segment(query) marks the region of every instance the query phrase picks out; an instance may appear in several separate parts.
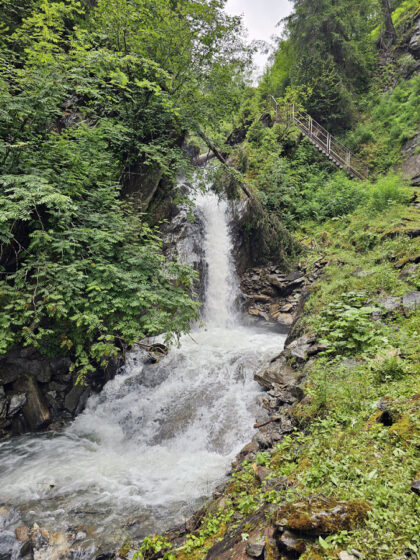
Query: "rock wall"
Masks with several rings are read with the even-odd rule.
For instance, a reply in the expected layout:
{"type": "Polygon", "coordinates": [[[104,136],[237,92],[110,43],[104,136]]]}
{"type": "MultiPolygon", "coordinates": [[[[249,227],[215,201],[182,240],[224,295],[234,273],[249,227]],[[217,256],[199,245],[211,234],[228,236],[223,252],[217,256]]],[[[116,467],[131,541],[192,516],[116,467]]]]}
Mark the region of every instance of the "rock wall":
{"type": "Polygon", "coordinates": [[[76,385],[76,376],[69,373],[70,359],[65,357],[53,358],[47,358],[40,355],[38,351],[33,348],[16,348],[0,360],[0,440],[15,435],[47,429],[58,429],[83,410],[91,393],[100,391],[106,382],[114,376],[120,364],[116,360],[105,369],[98,369],[96,373],[88,377],[85,385],[76,385]]]}
{"type": "Polygon", "coordinates": [[[314,264],[313,270],[309,275],[304,268],[290,273],[285,272],[276,265],[271,265],[249,268],[240,276],[243,301],[244,317],[247,323],[256,324],[263,324],[277,329],[280,333],[289,334],[291,329],[295,333],[299,325],[297,321],[304,302],[308,297],[311,284],[318,278],[327,262],[321,259],[314,264]]]}

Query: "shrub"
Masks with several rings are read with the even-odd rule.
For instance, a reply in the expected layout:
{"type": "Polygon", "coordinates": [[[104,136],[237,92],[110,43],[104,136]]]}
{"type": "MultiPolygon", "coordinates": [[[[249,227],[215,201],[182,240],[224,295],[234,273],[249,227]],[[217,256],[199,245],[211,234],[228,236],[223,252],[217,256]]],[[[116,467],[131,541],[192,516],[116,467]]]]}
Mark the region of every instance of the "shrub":
{"type": "Polygon", "coordinates": [[[379,178],[376,183],[366,183],[369,198],[368,207],[371,212],[381,212],[387,209],[390,205],[403,203],[408,201],[409,197],[409,191],[406,186],[406,183],[402,177],[402,176],[392,172],[383,177],[379,178]]]}

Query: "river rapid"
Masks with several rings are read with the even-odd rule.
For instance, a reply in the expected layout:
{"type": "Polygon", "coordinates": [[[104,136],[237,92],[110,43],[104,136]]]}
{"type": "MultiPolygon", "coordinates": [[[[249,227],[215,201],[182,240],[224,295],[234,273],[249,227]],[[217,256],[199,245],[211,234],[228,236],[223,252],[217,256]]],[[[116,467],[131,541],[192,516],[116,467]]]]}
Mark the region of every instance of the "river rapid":
{"type": "MultiPolygon", "coordinates": [[[[196,203],[204,220],[203,244],[206,263],[206,288],[202,319],[158,364],[147,363],[147,355],[140,348],[131,353],[125,366],[100,394],[91,397],[84,412],[61,433],[51,432],[21,436],[0,444],[0,505],[5,503],[8,513],[0,526],[0,552],[18,524],[32,526],[35,522],[49,531],[71,533],[73,540],[68,557],[95,558],[100,552],[114,547],[127,536],[139,538],[152,531],[162,531],[184,520],[205,501],[215,487],[224,479],[232,461],[241,448],[252,439],[260,389],[252,377],[257,369],[282,351],[285,337],[276,333],[243,325],[236,304],[239,292],[232,256],[232,244],[229,232],[227,204],[210,192],[199,196],[196,203]]],[[[14,558],[20,557],[16,549],[14,558]]]]}

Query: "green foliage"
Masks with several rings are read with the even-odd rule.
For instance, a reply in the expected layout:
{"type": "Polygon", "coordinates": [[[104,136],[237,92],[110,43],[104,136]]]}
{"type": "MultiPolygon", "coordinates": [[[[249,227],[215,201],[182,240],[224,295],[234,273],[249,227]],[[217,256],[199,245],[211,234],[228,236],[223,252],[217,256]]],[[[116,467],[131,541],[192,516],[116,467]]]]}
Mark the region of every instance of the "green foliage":
{"type": "Polygon", "coordinates": [[[340,300],[330,303],[320,316],[317,330],[320,334],[322,342],[328,345],[327,354],[354,354],[364,350],[368,347],[373,347],[380,342],[386,343],[386,339],[380,336],[380,332],[376,325],[372,323],[372,314],[380,309],[365,305],[365,294],[361,293],[350,292],[341,295],[340,300]]]}
{"type": "Polygon", "coordinates": [[[175,555],[170,552],[166,552],[164,551],[171,548],[171,543],[164,538],[159,536],[146,536],[143,540],[141,546],[137,552],[133,555],[133,560],[145,560],[152,557],[156,554],[160,554],[158,556],[164,560],[175,560],[175,555]]]}
{"type": "Polygon", "coordinates": [[[414,136],[417,130],[420,119],[420,109],[418,101],[420,93],[420,76],[415,76],[409,80],[402,80],[397,76],[393,76],[394,87],[391,92],[381,92],[374,88],[368,98],[366,107],[367,117],[356,126],[354,130],[346,136],[345,143],[351,148],[360,148],[360,157],[373,167],[374,171],[383,172],[401,161],[401,147],[404,142],[414,136]]]}
{"type": "Polygon", "coordinates": [[[406,369],[402,360],[397,356],[385,356],[381,357],[373,363],[372,368],[374,373],[375,379],[378,383],[386,383],[401,379],[403,378],[406,373],[406,369]]]}
{"type": "Polygon", "coordinates": [[[0,353],[5,353],[14,345],[33,345],[44,354],[69,354],[74,362],[72,368],[85,375],[143,337],[166,332],[168,339],[186,330],[197,315],[197,304],[191,299],[194,274],[191,268],[164,261],[158,231],[149,226],[144,210],[160,178],[173,183],[177,174],[191,172],[180,147],[187,131],[198,126],[213,129],[238,107],[250,52],[242,45],[240,21],[223,13],[223,2],[149,0],[100,0],[96,3],[72,1],[26,0],[1,2],[4,34],[0,42],[0,286],[1,324],[0,353]],[[124,201],[124,194],[135,191],[133,205],[124,201]]]}

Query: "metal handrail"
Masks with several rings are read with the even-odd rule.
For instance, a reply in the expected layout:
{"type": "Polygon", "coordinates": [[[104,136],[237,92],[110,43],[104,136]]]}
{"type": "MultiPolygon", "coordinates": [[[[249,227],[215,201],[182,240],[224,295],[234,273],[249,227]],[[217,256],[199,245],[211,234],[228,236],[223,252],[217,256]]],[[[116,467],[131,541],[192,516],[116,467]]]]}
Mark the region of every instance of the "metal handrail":
{"type": "MultiPolygon", "coordinates": [[[[338,166],[346,171],[354,177],[364,180],[368,178],[368,167],[345,146],[339,141],[321,125],[316,121],[306,112],[296,110],[295,104],[293,104],[285,111],[287,120],[295,123],[302,132],[338,166]]],[[[276,111],[278,115],[278,106],[277,101],[273,98],[276,104],[276,111]]]]}

